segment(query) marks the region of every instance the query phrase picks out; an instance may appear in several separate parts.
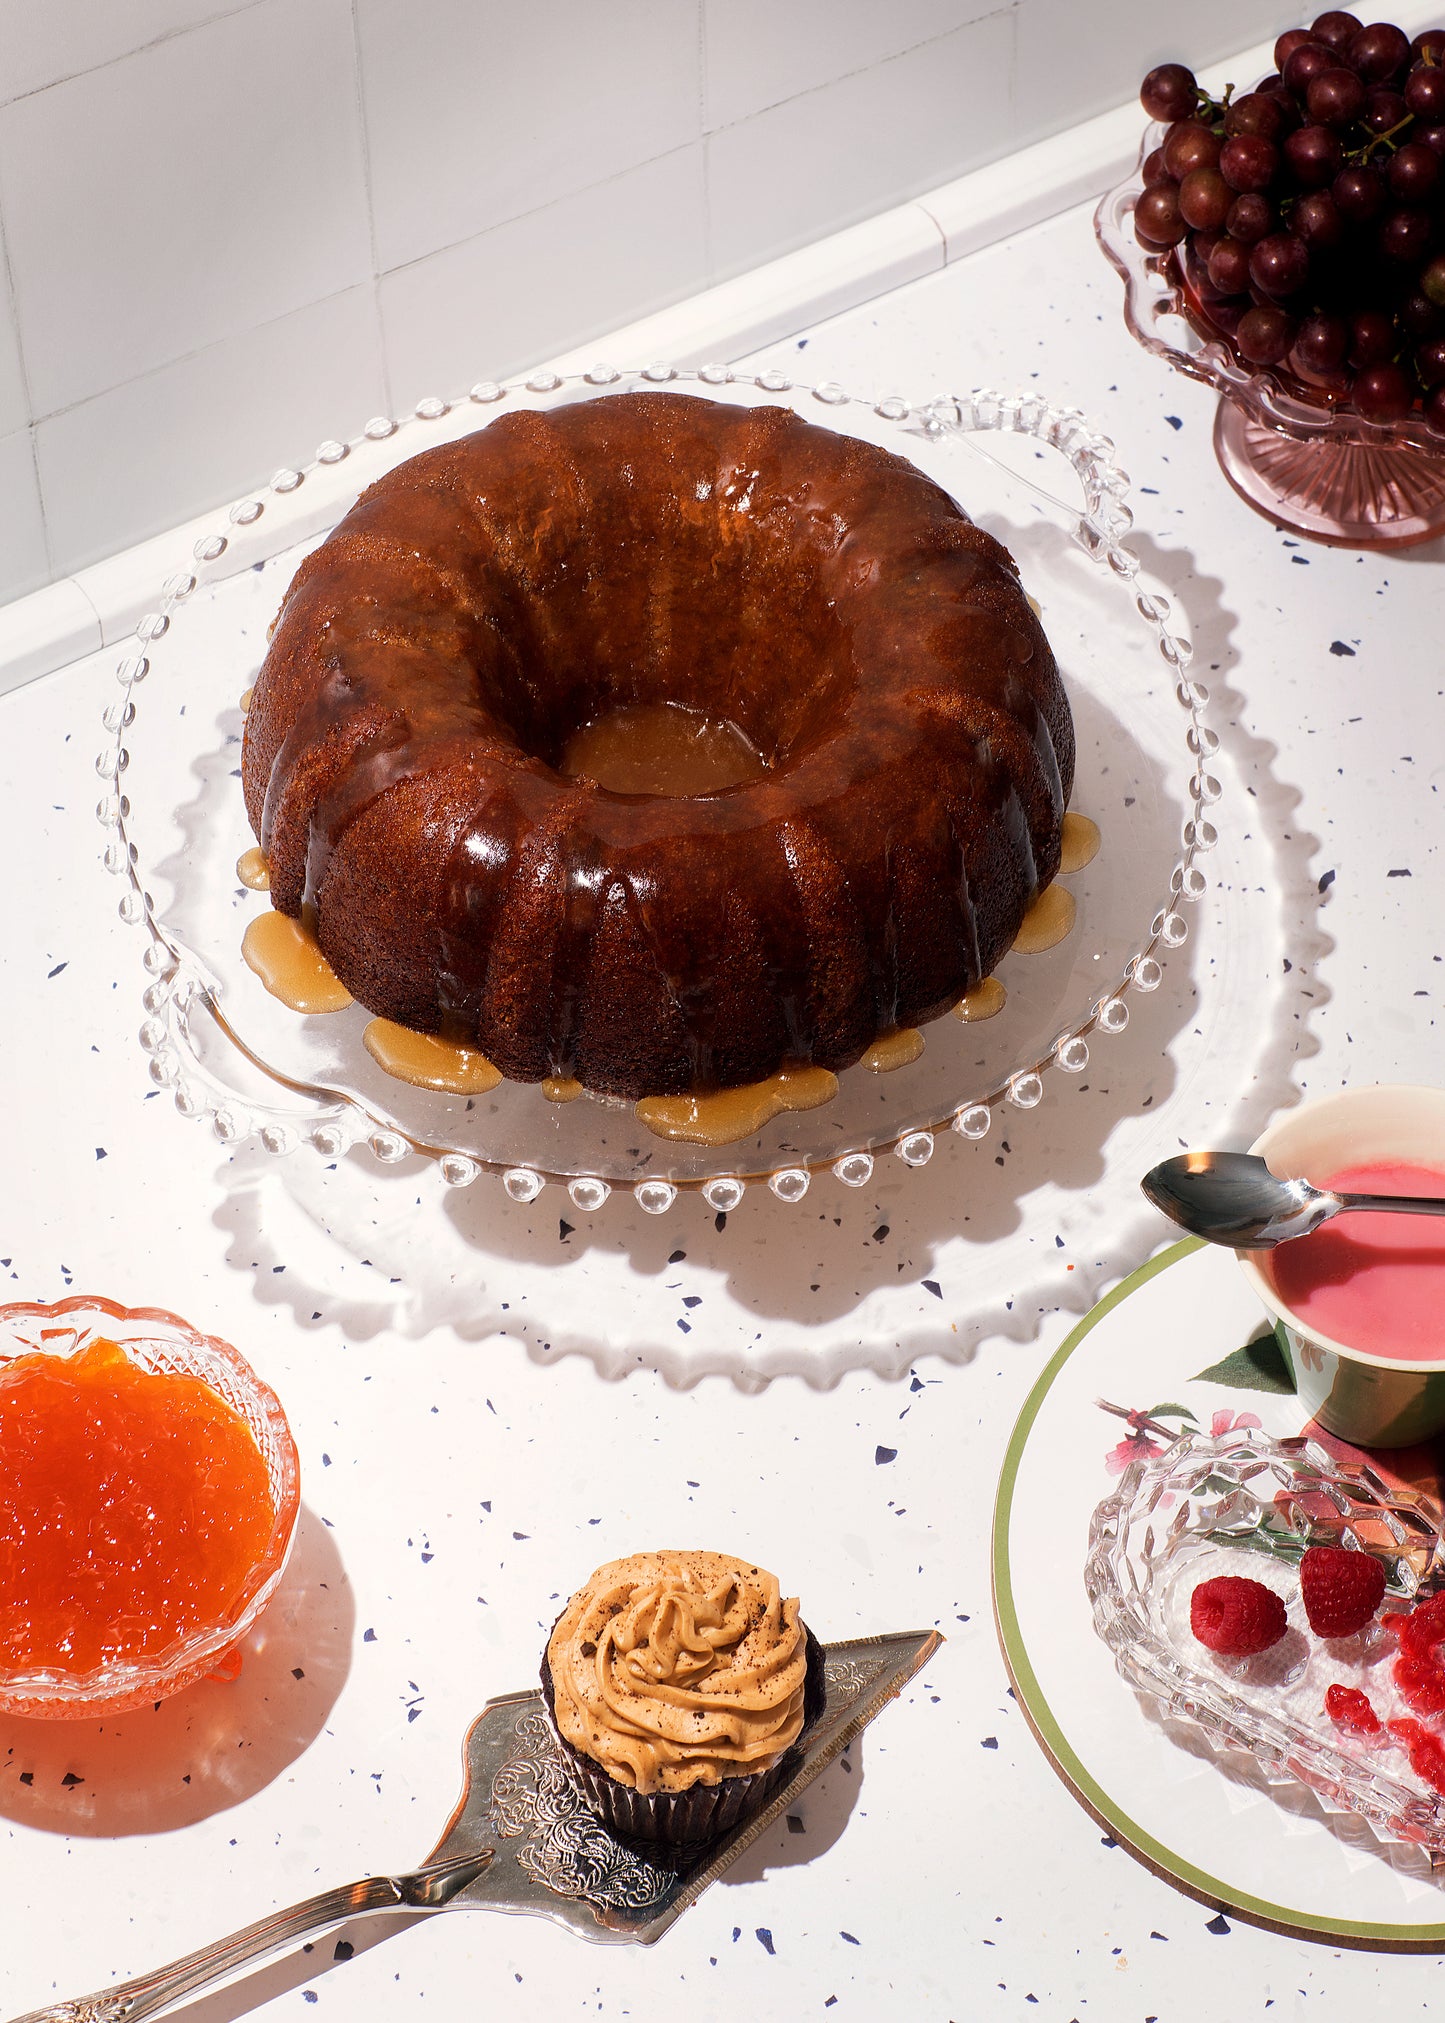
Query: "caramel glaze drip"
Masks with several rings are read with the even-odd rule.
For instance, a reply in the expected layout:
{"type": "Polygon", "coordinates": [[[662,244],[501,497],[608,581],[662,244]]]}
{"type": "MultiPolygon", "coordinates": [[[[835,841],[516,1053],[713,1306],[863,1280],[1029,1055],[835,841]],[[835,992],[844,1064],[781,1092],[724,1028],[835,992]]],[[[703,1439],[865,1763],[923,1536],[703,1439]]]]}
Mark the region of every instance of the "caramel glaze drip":
{"type": "Polygon", "coordinates": [[[557,1104],[568,1104],[578,1099],[585,1093],[582,1084],[573,1078],[544,1077],[540,1084],[543,1095],[550,1102],[557,1104]]]}
{"type": "Polygon", "coordinates": [[[1001,957],[1016,926],[1013,893],[1055,875],[1061,810],[1073,778],[1073,736],[1052,656],[1004,551],[904,460],[803,424],[788,411],[644,393],[501,418],[476,436],[422,453],[374,485],[293,579],[247,721],[243,771],[248,810],[271,864],[273,905],[346,923],[349,975],[380,1012],[433,993],[438,1023],[469,1033],[509,1079],[576,1078],[603,1095],[734,1086],[770,1059],[845,1065],[878,1033],[933,1018],[1001,957]],[[563,775],[557,727],[590,723],[629,702],[685,706],[739,727],[768,766],[747,784],[699,795],[621,795],[563,775]]]}
{"type": "Polygon", "coordinates": [[[801,1111],[821,1106],[837,1096],[838,1078],[830,1071],[815,1067],[784,1067],[764,1080],[743,1087],[703,1094],[644,1098],[635,1104],[635,1115],[655,1136],[714,1147],[750,1138],[774,1116],[785,1111],[801,1111]]]}
{"type": "Polygon", "coordinates": [[[742,785],[761,777],[767,768],[762,757],[736,724],[674,703],[634,703],[611,710],[574,733],[564,749],[558,770],[569,777],[589,779],[610,792],[674,797],[699,796],[742,785]]]}
{"type": "Polygon", "coordinates": [[[910,1064],[921,1056],[925,1049],[924,1035],[914,1027],[903,1027],[881,1037],[862,1055],[860,1065],[875,1073],[888,1072],[910,1064]]]}
{"type": "Polygon", "coordinates": [[[1007,998],[1006,989],[996,977],[991,976],[983,979],[953,1007],[954,1016],[964,1023],[980,1022],[996,1016],[1003,1008],[1007,998]]]}
{"type": "Polygon", "coordinates": [[[252,846],[243,852],[236,864],[237,877],[243,885],[253,890],[262,891],[269,889],[270,881],[269,869],[263,851],[257,846],[252,846]]]}
{"type": "Polygon", "coordinates": [[[249,712],[255,691],[254,684],[243,691],[239,700],[239,707],[243,716],[249,712]]]}
{"type": "Polygon", "coordinates": [[[433,1035],[422,1034],[385,1019],[372,1019],[363,1031],[363,1044],[382,1069],[392,1077],[420,1087],[461,1094],[482,1094],[493,1088],[503,1079],[499,1071],[483,1054],[433,1035]]]}
{"type": "Polygon", "coordinates": [[[271,994],[294,1010],[304,1013],[322,1013],[340,1010],[353,1001],[306,929],[298,922],[271,909],[249,922],[242,940],[242,957],[271,994]]]}
{"type": "Polygon", "coordinates": [[[1040,893],[1025,916],[1013,945],[1014,951],[1025,954],[1034,954],[1046,951],[1064,940],[1073,929],[1077,908],[1073,893],[1060,884],[1051,884],[1040,893]]]}
{"type": "Polygon", "coordinates": [[[1077,872],[1093,860],[1100,846],[1101,836],[1098,825],[1089,818],[1069,810],[1063,817],[1062,828],[1060,870],[1062,874],[1077,872]]]}

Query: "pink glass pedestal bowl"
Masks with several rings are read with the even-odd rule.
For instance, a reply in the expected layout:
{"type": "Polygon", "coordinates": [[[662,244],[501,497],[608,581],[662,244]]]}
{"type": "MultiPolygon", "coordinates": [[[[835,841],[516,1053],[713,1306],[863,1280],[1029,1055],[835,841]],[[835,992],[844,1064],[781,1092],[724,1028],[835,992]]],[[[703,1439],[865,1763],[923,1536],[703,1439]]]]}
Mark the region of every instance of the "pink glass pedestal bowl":
{"type": "MultiPolygon", "coordinates": [[[[1213,387],[1220,395],[1213,442],[1221,468],[1236,492],[1266,518],[1315,542],[1356,549],[1384,549],[1421,543],[1445,534],[1445,447],[1416,414],[1394,424],[1374,423],[1334,405],[1329,395],[1275,369],[1251,367],[1241,361],[1191,298],[1176,251],[1152,254],[1139,245],[1133,230],[1133,207],[1143,188],[1141,166],[1101,200],[1094,223],[1100,246],[1124,282],[1126,326],[1143,347],[1181,372],[1213,387]]],[[[1163,139],[1163,126],[1149,126],[1141,147],[1140,162],[1163,139]]]]}

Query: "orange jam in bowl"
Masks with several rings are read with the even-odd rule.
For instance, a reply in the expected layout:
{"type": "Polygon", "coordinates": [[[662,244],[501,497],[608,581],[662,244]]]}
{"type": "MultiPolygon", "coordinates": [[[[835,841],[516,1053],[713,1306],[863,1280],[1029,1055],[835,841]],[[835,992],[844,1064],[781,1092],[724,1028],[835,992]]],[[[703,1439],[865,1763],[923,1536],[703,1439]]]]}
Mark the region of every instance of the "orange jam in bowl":
{"type": "Polygon", "coordinates": [[[233,1348],[158,1310],[128,1311],[102,1299],[76,1298],[51,1306],[0,1307],[0,1712],[69,1718],[115,1712],[164,1697],[214,1670],[252,1626],[280,1579],[295,1527],[300,1483],[294,1442],[278,1401],[233,1348]]]}

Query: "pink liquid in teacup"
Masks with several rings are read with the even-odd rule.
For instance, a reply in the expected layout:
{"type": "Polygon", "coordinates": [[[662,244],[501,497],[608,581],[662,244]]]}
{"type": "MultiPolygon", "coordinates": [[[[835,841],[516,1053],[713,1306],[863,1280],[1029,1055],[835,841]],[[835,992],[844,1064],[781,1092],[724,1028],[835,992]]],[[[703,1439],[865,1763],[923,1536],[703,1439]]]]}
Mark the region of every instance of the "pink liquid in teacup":
{"type": "MultiPolygon", "coordinates": [[[[1271,1253],[1265,1268],[1281,1299],[1308,1330],[1377,1356],[1406,1362],[1445,1360],[1445,1219],[1383,1212],[1342,1213],[1311,1234],[1285,1244],[1271,1253]]],[[[1445,1170],[1402,1161],[1377,1161],[1310,1178],[1336,1191],[1413,1196],[1445,1196],[1445,1170]]]]}

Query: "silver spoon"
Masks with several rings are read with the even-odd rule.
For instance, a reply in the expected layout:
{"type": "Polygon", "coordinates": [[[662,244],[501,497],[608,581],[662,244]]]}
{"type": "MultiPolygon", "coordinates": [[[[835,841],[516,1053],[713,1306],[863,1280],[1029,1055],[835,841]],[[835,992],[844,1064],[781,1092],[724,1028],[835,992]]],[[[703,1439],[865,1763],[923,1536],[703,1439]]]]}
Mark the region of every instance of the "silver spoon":
{"type": "Polygon", "coordinates": [[[1445,1216],[1445,1199],[1334,1192],[1298,1178],[1278,1179],[1259,1155],[1231,1152],[1190,1152],[1165,1160],[1146,1175],[1140,1185],[1149,1200],[1176,1223],[1205,1240],[1238,1249],[1269,1249],[1310,1232],[1339,1213],[1358,1210],[1445,1216]]]}

